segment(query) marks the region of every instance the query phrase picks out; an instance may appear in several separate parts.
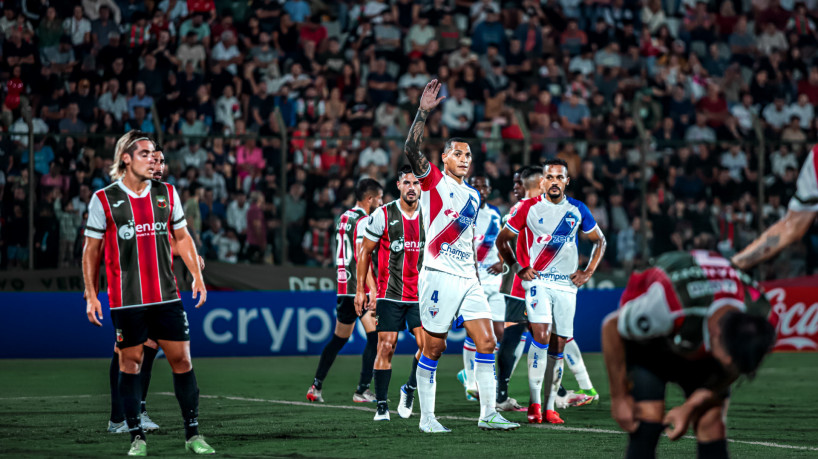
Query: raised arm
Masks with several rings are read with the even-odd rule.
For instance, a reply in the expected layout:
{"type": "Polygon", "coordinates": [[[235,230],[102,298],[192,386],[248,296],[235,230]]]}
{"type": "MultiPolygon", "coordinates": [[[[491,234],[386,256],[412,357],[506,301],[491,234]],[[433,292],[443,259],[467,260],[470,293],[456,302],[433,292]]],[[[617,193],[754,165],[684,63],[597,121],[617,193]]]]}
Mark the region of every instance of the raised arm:
{"type": "Polygon", "coordinates": [[[790,210],[785,216],[769,228],[759,237],[743,250],[732,258],[733,265],[742,270],[748,270],[760,263],[777,255],[786,247],[802,237],[810,227],[818,212],[800,211],[790,210]]]}
{"type": "Polygon", "coordinates": [[[414,174],[418,176],[422,175],[429,169],[429,163],[427,158],[422,154],[420,150],[423,140],[423,135],[425,127],[425,123],[430,113],[445,97],[436,98],[442,85],[438,80],[434,79],[427,84],[421,97],[418,110],[412,126],[410,127],[404,148],[404,152],[408,159],[414,174]]]}

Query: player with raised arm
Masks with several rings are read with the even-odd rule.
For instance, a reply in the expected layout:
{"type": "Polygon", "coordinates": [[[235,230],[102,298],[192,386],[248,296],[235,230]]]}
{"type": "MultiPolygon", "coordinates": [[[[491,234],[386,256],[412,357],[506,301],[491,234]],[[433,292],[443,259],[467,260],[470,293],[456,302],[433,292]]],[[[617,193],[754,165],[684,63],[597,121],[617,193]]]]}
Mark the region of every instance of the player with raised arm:
{"type": "Polygon", "coordinates": [[[417,387],[416,370],[422,347],[422,338],[418,299],[418,274],[422,265],[425,240],[424,228],[420,221],[419,197],[421,192],[420,183],[408,166],[403,166],[399,172],[397,186],[401,198],[376,209],[368,219],[357,267],[357,291],[355,299],[356,310],[360,315],[367,301],[364,291],[364,284],[373,251],[378,248],[378,277],[377,302],[373,301],[375,296],[371,294],[367,307],[375,313],[378,336],[378,349],[374,367],[374,377],[377,406],[375,421],[390,420],[388,405],[388,388],[391,377],[391,362],[397,343],[399,333],[408,327],[418,345],[407,383],[401,387],[400,403],[397,411],[403,419],[411,416],[415,391],[417,387]]]}
{"type": "Polygon", "coordinates": [[[770,227],[759,237],[738,254],[734,255],[731,261],[738,268],[742,270],[748,270],[760,263],[770,259],[780,253],[783,249],[804,236],[818,215],[818,144],[809,153],[798,176],[795,195],[791,199],[788,205],[788,211],[786,215],[770,227]]]}
{"type": "Polygon", "coordinates": [[[420,312],[423,329],[423,351],[417,368],[418,394],[421,409],[420,430],[428,433],[449,432],[434,416],[436,388],[435,377],[438,361],[446,346],[446,337],[454,319],[463,315],[464,327],[476,345],[475,376],[480,396],[480,413],[478,427],[488,430],[514,430],[520,425],[508,421],[495,411],[496,382],[494,374],[494,349],[496,341],[492,331],[491,314],[486,297],[478,278],[474,242],[474,227],[481,201],[479,193],[464,182],[472,161],[470,146],[463,139],[452,138],[447,141],[441,157],[445,172],[432,166],[420,150],[427,117],[443,98],[436,98],[442,85],[436,79],[427,84],[421,97],[417,113],[406,140],[404,150],[414,173],[421,181],[421,213],[427,238],[424,250],[423,267],[419,275],[419,292],[420,312]]]}
{"type": "Polygon", "coordinates": [[[177,250],[193,276],[193,297],[199,296],[198,309],[206,300],[206,292],[195,246],[186,228],[186,222],[178,194],[173,186],[152,180],[156,165],[155,145],[148,135],[132,129],[117,141],[111,175],[117,181],[93,195],[89,205],[83,260],[87,317],[91,323],[101,327],[101,305],[98,296],[99,267],[104,247],[111,318],[116,331],[120,368],[118,386],[131,439],[130,456],[147,456],[147,448],[140,415],[141,385],[140,369],[144,351],[143,345],[150,336],[155,338],[164,350],[173,372],[174,389],[184,420],[186,450],[199,454],[214,454],[213,450],[198,433],[198,388],[191,362],[188,323],[172,271],[171,234],[176,241],[177,250]]]}
{"type": "MultiPolygon", "coordinates": [[[[367,335],[367,342],[362,355],[362,366],[358,386],[353,395],[353,402],[375,402],[375,396],[369,388],[372,378],[374,362],[377,354],[378,335],[373,311],[365,311],[359,316],[354,304],[357,285],[357,262],[364,236],[368,216],[377,208],[382,205],[383,189],[377,181],[372,179],[363,179],[357,185],[355,190],[356,205],[342,214],[336,227],[337,311],[335,331],[331,339],[325,346],[320,357],[313,382],[306,395],[307,400],[314,402],[324,402],[322,394],[323,383],[337,355],[349,339],[353,331],[356,319],[360,318],[367,335]]],[[[367,289],[364,293],[374,297],[377,287],[369,267],[370,274],[365,280],[367,289]]]]}
{"type": "Polygon", "coordinates": [[[732,267],[729,261],[714,251],[666,252],[656,260],[653,267],[631,276],[620,301],[620,308],[606,317],[602,327],[602,348],[610,384],[612,418],[630,435],[625,458],[654,458],[661,433],[665,430],[671,441],[681,438],[692,423],[698,442],[698,457],[704,459],[727,458],[726,413],[731,384],[741,375],[753,376],[767,353],[771,351],[776,339],[775,328],[768,321],[770,305],[763,293],[747,274],[732,267]],[[665,388],[670,381],[684,390],[685,402],[665,413],[665,388]]]}
{"type": "Polygon", "coordinates": [[[547,399],[545,420],[549,423],[560,424],[564,422],[554,408],[557,394],[562,379],[563,351],[566,340],[573,337],[573,324],[576,307],[576,292],[591,276],[598,266],[606,247],[605,238],[587,207],[581,202],[565,196],[565,189],[569,182],[567,165],[562,159],[552,159],[545,163],[541,187],[545,192],[540,196],[526,200],[508,221],[498,237],[498,248],[505,262],[513,261],[511,268],[521,280],[525,293],[527,314],[533,341],[528,355],[530,400],[528,418],[530,423],[542,423],[541,390],[543,379],[551,385],[547,399]],[[593,242],[593,249],[586,269],[578,269],[578,254],[576,241],[579,228],[593,242]],[[518,236],[516,255],[509,244],[513,236],[518,236]],[[553,324],[553,334],[548,328],[553,324]]]}

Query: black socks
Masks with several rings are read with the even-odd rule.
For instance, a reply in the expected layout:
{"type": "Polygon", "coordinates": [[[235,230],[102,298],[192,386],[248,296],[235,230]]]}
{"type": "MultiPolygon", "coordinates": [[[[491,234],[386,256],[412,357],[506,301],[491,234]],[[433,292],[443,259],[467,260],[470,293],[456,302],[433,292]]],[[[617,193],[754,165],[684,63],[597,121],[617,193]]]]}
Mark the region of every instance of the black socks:
{"type": "Polygon", "coordinates": [[[173,379],[174,391],[180,406],[184,420],[185,435],[187,441],[193,436],[198,434],[198,413],[199,391],[194,372],[192,369],[188,372],[179,374],[173,373],[173,379]]]}
{"type": "Polygon", "coordinates": [[[377,355],[378,335],[377,331],[367,332],[367,342],[362,355],[362,364],[360,378],[357,391],[360,395],[369,388],[373,376],[374,362],[377,355]]]}
{"type": "Polygon", "coordinates": [[[148,346],[143,346],[143,363],[140,371],[141,379],[142,396],[141,397],[141,412],[146,412],[146,403],[145,403],[149,387],[151,378],[153,363],[159,350],[148,346]]]}
{"type": "Polygon", "coordinates": [[[316,371],[314,385],[316,385],[316,389],[321,390],[321,382],[325,379],[332,364],[340,351],[350,338],[342,338],[334,334],[333,336],[327,344],[322,352],[317,370],[316,371]],[[316,381],[319,384],[315,384],[316,381]]]}
{"type": "Polygon", "coordinates": [[[727,446],[727,440],[725,439],[718,440],[704,443],[700,441],[698,444],[697,459],[727,459],[729,456],[727,446]]]}
{"type": "Polygon", "coordinates": [[[378,403],[386,403],[388,396],[388,389],[391,378],[392,369],[383,370],[379,370],[375,369],[374,372],[374,378],[376,399],[378,403]]]}
{"type": "Polygon", "coordinates": [[[413,357],[412,367],[406,384],[406,388],[407,392],[411,392],[417,389],[417,381],[416,374],[418,363],[417,357],[413,357]]]}
{"type": "Polygon", "coordinates": [[[124,414],[132,440],[138,435],[145,439],[145,434],[141,427],[140,398],[141,400],[141,376],[138,374],[129,374],[120,372],[118,384],[124,414]]]}
{"type": "Polygon", "coordinates": [[[119,386],[119,357],[118,353],[114,352],[109,369],[109,382],[111,398],[111,412],[109,420],[114,423],[118,423],[125,420],[125,416],[122,405],[122,401],[120,397],[119,386]]]}
{"type": "Polygon", "coordinates": [[[496,365],[497,373],[497,402],[502,404],[508,397],[508,385],[514,365],[516,359],[515,354],[516,349],[520,342],[521,336],[526,330],[525,324],[516,324],[505,328],[498,352],[496,365]]]}
{"type": "Polygon", "coordinates": [[[663,430],[663,425],[660,423],[640,421],[637,429],[634,433],[629,434],[630,438],[626,452],[625,459],[651,459],[656,457],[656,449],[658,442],[663,430]]]}

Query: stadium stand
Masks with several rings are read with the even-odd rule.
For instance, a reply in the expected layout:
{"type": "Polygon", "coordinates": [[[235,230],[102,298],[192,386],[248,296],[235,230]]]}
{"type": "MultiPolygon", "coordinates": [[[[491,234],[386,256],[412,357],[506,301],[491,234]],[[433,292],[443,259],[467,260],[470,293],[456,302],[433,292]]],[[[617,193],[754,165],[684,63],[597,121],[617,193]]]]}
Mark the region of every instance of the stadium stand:
{"type": "MultiPolygon", "coordinates": [[[[724,1],[684,0],[519,0],[515,1],[407,0],[251,0],[86,0],[2,1],[0,78],[3,94],[0,141],[0,270],[28,266],[30,230],[34,232],[34,267],[76,266],[81,258],[83,225],[90,193],[110,183],[108,172],[117,136],[134,127],[155,134],[167,159],[167,180],[179,188],[191,229],[205,258],[218,261],[332,266],[334,253],[333,219],[352,204],[354,183],[367,176],[387,184],[387,201],[395,196],[394,177],[403,160],[402,146],[422,88],[433,76],[444,82],[445,103],[427,123],[427,148],[435,162],[447,136],[468,137],[476,154],[475,169],[493,180],[492,203],[505,212],[514,202],[511,175],[517,166],[558,156],[570,163],[570,193],[586,202],[611,243],[605,268],[630,270],[663,251],[710,247],[730,256],[786,211],[803,158],[818,135],[817,1],[769,0],[724,1]],[[35,199],[35,225],[28,227],[30,199],[35,199]],[[29,149],[33,150],[34,178],[28,175],[29,149]],[[36,195],[29,196],[29,180],[35,181],[36,195]]],[[[818,258],[818,230],[813,229],[804,244],[791,249],[769,274],[774,278],[814,271],[818,258]]]]}

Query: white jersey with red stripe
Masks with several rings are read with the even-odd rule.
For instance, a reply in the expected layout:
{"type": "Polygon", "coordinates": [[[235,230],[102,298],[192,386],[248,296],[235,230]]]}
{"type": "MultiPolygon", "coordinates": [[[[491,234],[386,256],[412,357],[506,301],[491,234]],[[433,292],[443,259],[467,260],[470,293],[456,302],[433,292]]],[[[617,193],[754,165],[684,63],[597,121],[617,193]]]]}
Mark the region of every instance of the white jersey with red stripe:
{"type": "Polygon", "coordinates": [[[796,183],[796,193],[790,201],[788,205],[789,209],[794,211],[809,212],[818,212],[818,146],[817,144],[808,155],[805,162],[802,167],[796,183]]]}
{"type": "Polygon", "coordinates": [[[481,202],[480,195],[478,191],[464,182],[459,184],[455,179],[444,174],[437,168],[431,165],[428,170],[418,177],[422,186],[421,202],[422,216],[427,240],[424,253],[423,267],[441,271],[457,276],[476,279],[474,240],[474,228],[481,202]]]}
{"type": "MultiPolygon", "coordinates": [[[[539,273],[539,281],[551,288],[572,292],[578,290],[569,277],[578,269],[577,233],[580,228],[585,234],[593,231],[597,225],[591,213],[583,203],[567,196],[558,204],[551,203],[543,194],[525,201],[506,223],[506,227],[518,235],[518,251],[524,251],[530,261],[529,266],[539,273]]],[[[518,259],[523,260],[527,257],[518,255],[518,259]]]]}
{"type": "Polygon", "coordinates": [[[476,220],[475,237],[474,241],[478,266],[478,274],[482,284],[499,284],[501,281],[501,276],[496,274],[490,274],[487,269],[499,261],[498,251],[495,242],[498,235],[502,227],[502,218],[498,209],[492,205],[485,204],[480,210],[476,220]]]}

